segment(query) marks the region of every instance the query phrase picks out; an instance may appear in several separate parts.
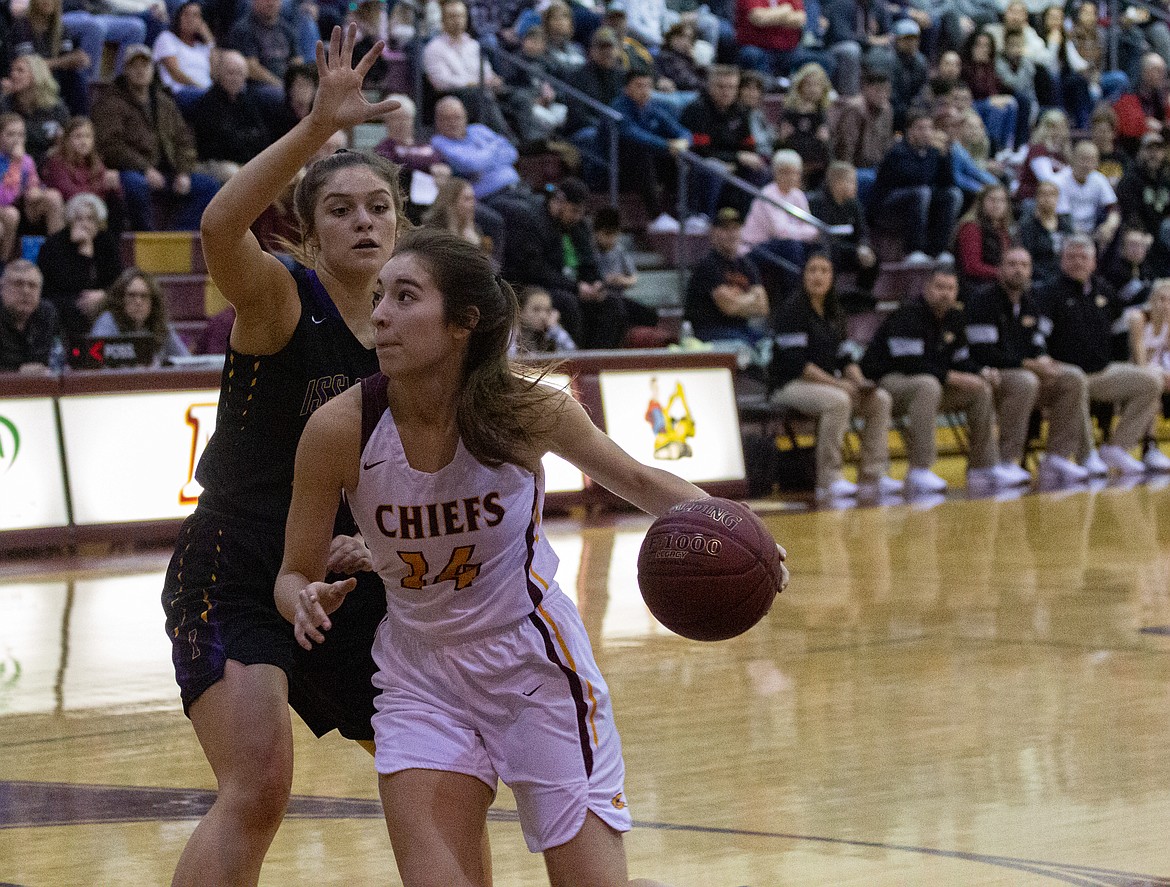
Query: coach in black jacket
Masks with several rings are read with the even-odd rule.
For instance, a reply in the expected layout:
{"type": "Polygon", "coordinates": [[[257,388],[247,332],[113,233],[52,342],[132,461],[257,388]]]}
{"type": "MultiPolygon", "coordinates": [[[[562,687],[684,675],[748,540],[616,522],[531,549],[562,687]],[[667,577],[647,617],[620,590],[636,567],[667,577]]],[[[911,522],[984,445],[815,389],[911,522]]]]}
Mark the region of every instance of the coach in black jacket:
{"type": "Polygon", "coordinates": [[[971,359],[966,336],[966,321],[957,304],[958,280],[953,268],[936,269],[928,282],[923,300],[906,302],[880,325],[861,362],[862,373],[888,391],[893,399],[893,416],[906,415],[910,442],[910,470],[906,480],[910,492],[942,492],[947,483],[930,469],[938,456],[935,435],[936,418],[939,411],[965,410],[970,430],[968,483],[994,486],[1009,482],[999,465],[999,453],[994,431],[993,393],[989,371],[982,371],[971,359]]]}
{"type": "Polygon", "coordinates": [[[1052,325],[1047,340],[1048,353],[1056,360],[1075,365],[1086,373],[1089,399],[1121,405],[1121,411],[1117,424],[1097,453],[1091,454],[1087,463],[1095,472],[1104,473],[1098,462],[1122,474],[1139,474],[1145,470],[1144,464],[1129,453],[1148,433],[1158,410],[1161,388],[1160,373],[1155,369],[1112,361],[1112,338],[1115,327],[1125,324],[1123,307],[1110,287],[1096,273],[1096,249],[1092,239],[1084,235],[1074,235],[1064,243],[1061,253],[1061,275],[1037,293],[1040,309],[1052,325]]]}
{"type": "MultiPolygon", "coordinates": [[[[1076,463],[1085,458],[1090,450],[1087,382],[1083,370],[1070,364],[1058,362],[1047,354],[1046,340],[1049,324],[1031,290],[1032,258],[1024,247],[1013,247],[1006,252],[999,268],[997,282],[973,290],[965,300],[966,332],[973,363],[992,369],[1000,433],[1000,451],[1005,465],[1019,466],[1023,458],[1031,412],[1038,405],[1045,409],[1048,419],[1047,451],[1041,463],[1042,474],[1059,483],[1084,480],[1089,472],[1076,463]]],[[[1020,469],[1022,481],[1027,475],[1020,469]]]]}

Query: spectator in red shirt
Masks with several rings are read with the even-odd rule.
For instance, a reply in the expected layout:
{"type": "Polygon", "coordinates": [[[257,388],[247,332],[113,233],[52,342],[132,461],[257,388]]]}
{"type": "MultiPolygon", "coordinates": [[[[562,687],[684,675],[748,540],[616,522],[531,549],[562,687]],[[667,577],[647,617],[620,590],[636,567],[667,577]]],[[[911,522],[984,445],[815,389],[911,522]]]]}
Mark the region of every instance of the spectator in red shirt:
{"type": "Polygon", "coordinates": [[[759,71],[766,75],[785,77],[805,63],[818,62],[831,75],[835,70],[835,62],[828,53],[810,49],[801,45],[806,22],[804,0],[736,0],[735,28],[737,41],[740,47],[738,61],[741,67],[759,71]]]}
{"type": "Polygon", "coordinates": [[[1165,135],[1164,129],[1170,118],[1170,89],[1167,82],[1167,65],[1165,60],[1155,52],[1149,52],[1142,58],[1140,78],[1135,88],[1122,95],[1114,105],[1118,118],[1118,134],[1124,146],[1132,152],[1146,131],[1165,135]]]}
{"type": "Polygon", "coordinates": [[[1006,188],[1001,185],[989,185],[980,192],[968,213],[960,221],[957,231],[955,252],[957,257],[961,283],[965,286],[991,282],[997,279],[999,268],[1005,254],[1011,245],[1011,215],[1010,200],[1006,188]]]}

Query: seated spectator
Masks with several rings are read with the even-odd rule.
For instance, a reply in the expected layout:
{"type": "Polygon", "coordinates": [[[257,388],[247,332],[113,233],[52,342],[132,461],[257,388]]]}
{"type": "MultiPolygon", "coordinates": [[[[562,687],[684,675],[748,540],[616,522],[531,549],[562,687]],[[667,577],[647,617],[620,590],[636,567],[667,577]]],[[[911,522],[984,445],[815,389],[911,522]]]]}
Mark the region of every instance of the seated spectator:
{"type": "Polygon", "coordinates": [[[831,101],[831,86],[823,68],[814,62],[803,66],[793,74],[790,89],[785,99],[779,122],[780,147],[795,150],[801,157],[803,164],[803,188],[813,190],[820,186],[829,161],[829,132],[826,115],[831,101]]]}
{"type": "Polygon", "coordinates": [[[570,72],[586,64],[586,54],[581,45],[574,41],[574,28],[572,12],[568,4],[562,0],[553,0],[543,12],[543,23],[546,33],[549,56],[554,66],[553,72],[561,78],[570,72]]]}
{"type": "Polygon", "coordinates": [[[40,164],[49,150],[58,143],[70,115],[69,111],[59,97],[59,87],[43,59],[36,55],[22,55],[13,60],[10,70],[11,91],[4,96],[3,109],[17,114],[25,121],[26,137],[26,149],[36,164],[40,164]]]}
{"type": "Polygon", "coordinates": [[[435,114],[435,133],[430,143],[456,175],[471,182],[477,199],[500,211],[497,202],[506,201],[525,191],[515,165],[519,155],[514,145],[503,136],[480,123],[468,124],[465,108],[457,96],[446,96],[437,102],[435,114]]]}
{"type": "MultiPolygon", "coordinates": [[[[398,107],[383,117],[386,137],[374,148],[374,152],[398,165],[401,188],[406,200],[407,216],[417,224],[433,200],[428,175],[439,187],[451,177],[452,171],[435,148],[429,143],[416,144],[415,139],[416,106],[412,99],[405,95],[396,94],[386,97],[398,101],[398,107]],[[414,179],[415,174],[421,174],[420,186],[416,191],[414,179]],[[423,202],[415,203],[415,195],[423,202]]],[[[501,221],[493,211],[487,210],[496,216],[497,226],[501,221]]]]}
{"type": "Polygon", "coordinates": [[[937,456],[935,429],[939,411],[965,411],[969,431],[968,488],[1014,485],[1017,481],[1002,470],[995,428],[993,393],[989,372],[983,372],[970,358],[963,315],[957,304],[958,281],[954,271],[946,267],[935,270],[927,283],[924,299],[906,301],[879,326],[860,364],[865,377],[876,381],[892,395],[894,416],[905,416],[910,451],[907,487],[911,493],[939,493],[946,489],[946,482],[931,470],[937,456]]]}
{"type": "MultiPolygon", "coordinates": [[[[611,28],[602,26],[592,34],[587,61],[582,65],[566,71],[564,78],[570,86],[601,104],[610,105],[621,95],[625,82],[626,73],[622,66],[622,60],[617,36],[611,28]]],[[[591,147],[597,150],[598,129],[596,114],[587,106],[569,96],[565,98],[569,111],[565,129],[573,138],[573,142],[584,149],[591,147]]]]}
{"type": "Polygon", "coordinates": [[[764,93],[764,79],[758,72],[749,70],[741,73],[738,102],[746,111],[751,135],[757,153],[763,158],[768,158],[774,155],[779,137],[778,132],[762,111],[762,101],[764,93]]]}
{"type": "Polygon", "coordinates": [[[89,106],[88,86],[85,73],[90,68],[91,60],[87,53],[77,45],[74,32],[66,30],[62,23],[63,10],[61,0],[30,0],[24,13],[12,9],[11,31],[7,43],[12,58],[33,54],[42,57],[60,86],[62,98],[73,114],[86,114],[89,106]]]}
{"type": "MultiPolygon", "coordinates": [[[[61,142],[48,156],[43,167],[43,181],[47,187],[57,190],[66,203],[78,194],[87,193],[95,195],[104,201],[108,210],[112,211],[112,204],[116,203],[121,213],[121,183],[117,171],[107,169],[95,149],[95,132],[91,119],[84,117],[73,117],[66,123],[61,142]]],[[[116,230],[120,230],[121,225],[110,225],[116,230]]]]}
{"type": "Polygon", "coordinates": [[[1097,168],[1106,178],[1115,190],[1131,164],[1130,155],[1119,147],[1117,136],[1117,116],[1111,107],[1102,103],[1093,113],[1090,125],[1090,137],[1098,150],[1099,161],[1097,168]]]}
{"type": "Polygon", "coordinates": [[[1071,221],[1067,215],[1059,214],[1057,210],[1060,192],[1055,182],[1042,180],[1038,186],[1033,208],[1020,219],[1017,236],[1020,243],[1033,257],[1033,277],[1038,285],[1046,284],[1059,276],[1059,256],[1064,241],[1074,233],[1071,221]]]}
{"type": "Polygon", "coordinates": [[[156,227],[152,194],[167,194],[177,201],[180,208],[172,223],[177,230],[197,230],[203,211],[220,186],[214,179],[193,171],[197,158],[194,139],[172,98],[155,82],[150,50],[143,45],[128,49],[123,72],[95,105],[94,118],[98,149],[108,167],[119,171],[131,229],[152,232],[156,227]]]}
{"type": "Polygon", "coordinates": [[[1054,180],[1060,190],[1058,212],[1066,214],[1070,217],[1074,231],[1092,236],[1102,250],[1106,249],[1113,241],[1121,222],[1121,215],[1116,196],[1104,175],[1097,170],[1099,158],[1097,147],[1090,141],[1084,140],[1077,143],[1073,150],[1071,165],[1057,174],[1054,180]]]}
{"type": "Polygon", "coordinates": [[[1041,181],[1053,181],[1058,172],[1067,167],[1071,154],[1071,139],[1068,117],[1061,110],[1049,109],[1040,116],[1019,174],[1019,180],[1015,197],[1022,201],[1034,199],[1036,195],[1036,186],[1041,181]]]}
{"type": "Polygon", "coordinates": [[[552,65],[548,58],[544,28],[540,25],[534,25],[525,32],[521,46],[521,56],[527,67],[515,66],[506,81],[507,88],[504,94],[504,113],[517,136],[521,147],[531,151],[545,150],[548,139],[556,139],[567,119],[568,107],[558,100],[549,79],[552,65]]]}
{"type": "MultiPolygon", "coordinates": [[[[1162,278],[1154,282],[1146,308],[1130,310],[1127,315],[1129,328],[1130,360],[1139,367],[1149,367],[1161,376],[1162,410],[1164,418],[1166,413],[1167,395],[1170,391],[1170,279],[1162,278]]],[[[1143,461],[1147,468],[1158,471],[1170,471],[1170,459],[1159,449],[1151,427],[1145,439],[1143,461]]]]}
{"type": "Polygon", "coordinates": [[[423,225],[449,231],[460,236],[489,255],[494,254],[493,241],[480,230],[476,222],[476,200],[474,191],[470,183],[463,179],[450,177],[440,186],[436,199],[423,217],[423,225]]]}
{"type": "MultiPolygon", "coordinates": [[[[737,102],[740,74],[733,66],[714,65],[709,68],[705,90],[683,110],[680,119],[681,127],[690,132],[694,154],[719,162],[725,170],[743,178],[758,186],[764,185],[770,179],[767,160],[757,152],[747,109],[737,102]]],[[[712,216],[720,202],[731,203],[743,212],[748,201],[741,199],[739,189],[724,189],[722,178],[696,170],[692,176],[692,186],[700,193],[695,202],[702,213],[712,216]]]]}
{"type": "Polygon", "coordinates": [[[621,242],[621,215],[615,206],[604,206],[597,211],[594,218],[594,233],[597,250],[598,273],[603,285],[596,298],[582,297],[583,332],[578,344],[588,349],[612,349],[620,346],[632,326],[656,326],[658,320],[657,311],[626,297],[626,292],[637,284],[638,278],[634,263],[621,242]]]}
{"type": "Polygon", "coordinates": [[[919,50],[921,30],[919,24],[908,17],[894,22],[893,31],[895,52],[890,70],[891,98],[894,114],[894,131],[903,131],[909,128],[907,114],[927,85],[929,70],[926,58],[919,50]]]}
{"type": "Polygon", "coordinates": [[[273,107],[262,101],[271,136],[275,140],[287,133],[301,120],[308,116],[314,101],[318,84],[318,73],[315,63],[311,64],[291,64],[286,71],[283,82],[283,99],[279,106],[273,107]]]}
{"type": "Polygon", "coordinates": [[[1073,3],[1072,24],[1065,45],[1068,64],[1062,71],[1064,104],[1078,129],[1087,129],[1092,109],[1100,99],[1113,103],[1128,87],[1128,77],[1121,71],[1108,70],[1108,59],[1105,43],[1109,28],[1101,27],[1096,0],[1079,0],[1073,3]]]}
{"type": "Polygon", "coordinates": [[[1143,137],[1137,159],[1118,185],[1117,197],[1124,224],[1142,230],[1154,237],[1154,262],[1160,274],[1170,273],[1170,221],[1167,217],[1170,210],[1170,166],[1167,162],[1166,144],[1162,135],[1151,133],[1143,137]]]}
{"type": "Polygon", "coordinates": [[[107,229],[107,208],[100,198],[92,194],[82,193],[71,198],[65,207],[66,228],[45,240],[38,254],[37,263],[43,275],[43,297],[55,306],[66,338],[70,344],[79,344],[89,331],[105,298],[105,290],[120,275],[122,264],[118,241],[107,229]]]}
{"type": "MultiPolygon", "coordinates": [[[[859,3],[855,0],[812,0],[806,3],[806,22],[802,41],[805,45],[826,52],[829,65],[824,68],[832,79],[832,84],[841,96],[855,96],[860,90],[863,49],[861,41],[870,42],[862,34],[860,26],[859,3]]],[[[875,21],[880,18],[888,29],[888,15],[873,15],[875,21]]]]}
{"type": "Polygon", "coordinates": [[[863,489],[870,497],[900,492],[904,484],[888,476],[889,462],[888,444],[892,402],[891,394],[866,378],[846,348],[845,318],[833,290],[833,268],[826,255],[812,254],[803,269],[801,292],[786,301],[776,312],[770,370],[771,402],[816,418],[816,497],[833,500],[855,496],[863,489]],[[860,487],[842,476],[844,438],[855,415],[863,421],[859,475],[860,487]]]}
{"type": "Polygon", "coordinates": [[[504,205],[504,213],[508,234],[505,239],[502,277],[515,284],[540,286],[548,291],[560,315],[562,324],[574,341],[580,341],[583,329],[582,301],[596,300],[603,290],[592,236],[584,217],[590,193],[581,180],[570,177],[547,189],[544,202],[516,201],[504,205]]]}
{"type": "Polygon", "coordinates": [[[279,106],[283,98],[284,77],[289,67],[303,61],[297,48],[297,38],[294,28],[281,16],[281,0],[250,0],[248,13],[233,24],[222,48],[239,51],[248,63],[248,77],[262,103],[274,109],[279,106]]]}
{"type": "Polygon", "coordinates": [[[663,44],[655,59],[655,64],[659,78],[657,85],[661,91],[664,87],[682,92],[699,92],[709,81],[702,67],[695,61],[694,46],[696,35],[694,25],[685,21],[678,21],[669,27],[665,34],[663,44]]]}
{"type": "Polygon", "coordinates": [[[476,122],[485,125],[514,144],[519,140],[506,121],[497,100],[497,95],[504,89],[504,82],[493,69],[490,62],[481,58],[480,44],[467,33],[468,17],[467,8],[463,0],[441,0],[442,32],[428,41],[422,52],[421,63],[428,82],[439,96],[457,96],[476,122]]]}
{"type": "Polygon", "coordinates": [[[635,72],[654,76],[654,62],[652,53],[640,39],[629,31],[625,0],[611,0],[606,6],[602,21],[606,27],[611,28],[617,37],[619,49],[623,58],[622,65],[626,73],[635,72]]]}
{"type": "MultiPolygon", "coordinates": [[[[986,31],[980,29],[974,31],[965,42],[962,53],[962,79],[971,90],[975,108],[986,124],[994,152],[1015,147],[1021,109],[1016,98],[1010,95],[996,73],[994,41],[986,31]]],[[[1031,108],[1023,109],[1025,118],[1030,114],[1031,108]]]]}
{"type": "MultiPolygon", "coordinates": [[[[963,138],[969,120],[979,136],[986,137],[981,118],[973,110],[962,113],[944,104],[935,114],[933,120],[935,145],[949,155],[955,183],[964,196],[964,201],[975,198],[986,187],[1000,183],[999,179],[976,160],[963,138]]],[[[982,152],[985,146],[981,144],[976,148],[982,152]]]]}
{"type": "Polygon", "coordinates": [[[999,267],[1012,242],[1011,207],[1007,190],[1003,185],[995,184],[983,189],[966,215],[960,220],[956,235],[956,254],[960,280],[964,287],[993,282],[999,278],[999,267]]]}
{"type": "Polygon", "coordinates": [[[944,251],[951,242],[962,199],[961,193],[955,185],[950,155],[933,146],[934,132],[931,119],[924,111],[909,112],[903,140],[895,144],[879,166],[875,183],[870,217],[884,228],[903,233],[909,262],[922,263],[934,257],[947,262],[952,256],[944,251]]]}
{"type": "Polygon", "coordinates": [[[154,43],[152,57],[158,68],[159,77],[174,96],[177,104],[184,110],[212,86],[211,56],[215,43],[210,29],[202,16],[202,9],[198,0],[187,0],[175,9],[171,29],[160,34],[154,43]]]}
{"type": "Polygon", "coordinates": [[[752,362],[759,364],[762,351],[757,347],[768,338],[765,322],[769,314],[769,300],[754,262],[738,250],[743,218],[734,207],[724,207],[716,214],[710,233],[711,249],[693,268],[688,279],[684,302],[684,319],[691,322],[695,337],[705,342],[732,342],[742,346],[752,362]]]}
{"type": "Polygon", "coordinates": [[[864,209],[858,199],[857,171],[846,161],[834,161],[828,167],[825,182],[821,189],[809,197],[810,212],[829,226],[852,226],[852,233],[835,237],[831,242],[830,255],[834,268],[835,276],[841,272],[857,274],[856,289],[863,295],[871,295],[879,270],[876,254],[871,247],[864,209]]]}
{"type": "Polygon", "coordinates": [[[247,62],[241,54],[232,50],[219,52],[213,71],[213,85],[189,107],[188,119],[195,138],[199,163],[196,170],[222,184],[237,172],[243,164],[264,150],[271,142],[258,99],[247,91],[247,62]]]}
{"type": "Polygon", "coordinates": [[[993,386],[1000,436],[1000,454],[1006,472],[1024,484],[1030,476],[1020,467],[1024,457],[1032,411],[1037,405],[1045,410],[1048,422],[1046,450],[1040,465],[1041,481],[1060,484],[1085,480],[1089,472],[1078,464],[1090,451],[1087,383],[1084,373],[1077,367],[1056,361],[1046,353],[1046,326],[1031,287],[1031,257],[1023,247],[1011,247],[1005,254],[994,282],[974,288],[965,299],[966,334],[973,363],[991,371],[986,374],[993,386]]]}
{"type": "MultiPolygon", "coordinates": [[[[1117,239],[1117,246],[1103,264],[1101,276],[1115,292],[1121,305],[1126,308],[1146,304],[1154,277],[1152,265],[1149,259],[1153,238],[1146,232],[1135,229],[1123,228],[1117,239]]],[[[1115,358],[1127,359],[1129,347],[1127,342],[1115,340],[1115,358]]]]}
{"type": "Polygon", "coordinates": [[[559,314],[553,306],[549,292],[537,286],[526,286],[519,291],[520,303],[519,324],[514,344],[514,354],[520,356],[577,350],[576,344],[559,322],[559,314]]]}
{"type": "Polygon", "coordinates": [[[148,33],[147,25],[143,18],[133,15],[106,14],[107,6],[89,3],[84,0],[65,0],[61,20],[65,29],[75,35],[74,41],[85,53],[89,60],[89,66],[82,72],[87,82],[92,82],[100,75],[105,43],[116,43],[119,47],[119,63],[124,64],[129,47],[145,43],[148,33]]]}
{"type": "Polygon", "coordinates": [[[118,336],[145,332],[153,337],[155,348],[153,366],[158,366],[170,358],[188,356],[190,351],[170,325],[163,294],[154,278],[137,268],[129,268],[122,272],[109,288],[102,309],[90,332],[92,336],[118,336]]]}
{"type": "Polygon", "coordinates": [[[1047,342],[1049,354],[1056,360],[1077,366],[1087,374],[1090,400],[1120,405],[1120,418],[1113,429],[1102,429],[1106,442],[1097,450],[1091,451],[1084,464],[1091,474],[1104,475],[1109,468],[1123,475],[1141,474],[1146,466],[1128,452],[1140,444],[1148,432],[1157,412],[1162,386],[1161,373],[1155,369],[1115,361],[1113,349],[1114,328],[1123,317],[1123,308],[1110,286],[1096,274],[1096,249],[1093,240],[1085,234],[1075,234],[1064,242],[1061,253],[1061,275],[1037,292],[1041,311],[1051,324],[1047,342]]]}
{"type": "MultiPolygon", "coordinates": [[[[348,11],[339,25],[344,31],[352,23],[356,28],[356,38],[354,44],[354,59],[359,59],[365,56],[379,40],[387,41],[389,18],[385,3],[380,0],[359,0],[348,3],[348,11]]],[[[389,68],[388,62],[385,57],[379,54],[366,74],[362,85],[367,89],[380,91],[380,87],[385,81],[389,68]]],[[[326,35],[331,34],[331,29],[317,32],[326,35]]]]}
{"type": "Polygon", "coordinates": [[[54,365],[58,359],[55,355],[60,352],[60,325],[56,310],[51,303],[41,298],[42,276],[37,266],[25,259],[16,259],[6,264],[0,277],[0,372],[17,372],[29,374],[41,374],[61,368],[54,365]]]}
{"type": "MultiPolygon", "coordinates": [[[[12,113],[0,114],[0,208],[15,208],[24,221],[43,228],[49,236],[64,228],[64,212],[61,194],[54,189],[44,187],[38,175],[33,159],[25,150],[25,123],[19,115],[12,113]]],[[[6,232],[11,213],[5,216],[6,232]]],[[[12,253],[9,243],[9,252],[0,257],[5,258],[12,253]]]]}
{"type": "Polygon", "coordinates": [[[735,35],[739,46],[738,65],[775,77],[786,77],[807,62],[818,62],[827,70],[836,70],[828,53],[801,45],[807,20],[803,0],[787,0],[777,3],[772,0],[735,0],[735,35]]]}
{"type": "Polygon", "coordinates": [[[789,149],[778,150],[772,160],[773,180],[752,203],[740,235],[739,253],[749,255],[758,266],[780,267],[782,280],[786,275],[785,263],[801,269],[804,265],[809,245],[818,239],[819,233],[816,227],[786,211],[776,204],[787,204],[805,213],[809,212],[808,200],[801,188],[802,164],[799,154],[789,149]]]}
{"type": "Polygon", "coordinates": [[[1003,37],[1002,49],[995,59],[995,74],[1002,86],[1016,101],[1018,108],[1017,127],[1013,144],[1018,146],[1026,143],[1030,135],[1033,119],[1039,107],[1036,89],[1036,64],[1026,56],[1026,38],[1024,30],[1008,30],[1003,37]]]}
{"type": "Polygon", "coordinates": [[[837,103],[830,132],[830,155],[836,160],[847,162],[856,168],[859,191],[863,202],[871,190],[876,176],[876,169],[894,144],[893,111],[890,78],[884,70],[866,70],[862,78],[860,95],[842,99],[837,103]]]}
{"type": "Polygon", "coordinates": [[[1127,91],[1113,104],[1118,116],[1118,133],[1123,143],[1132,149],[1146,132],[1155,132],[1166,136],[1165,127],[1170,121],[1170,85],[1167,80],[1167,62],[1155,52],[1149,52],[1142,58],[1140,79],[1132,91],[1127,91]]]}
{"type": "Polygon", "coordinates": [[[665,209],[664,189],[673,187],[677,177],[672,155],[688,150],[691,144],[691,133],[665,108],[652,98],[652,79],[649,74],[629,71],[623,95],[614,100],[611,107],[624,116],[619,126],[619,185],[625,189],[637,191],[652,221],[649,231],[664,233],[678,230],[678,223],[665,209]]]}

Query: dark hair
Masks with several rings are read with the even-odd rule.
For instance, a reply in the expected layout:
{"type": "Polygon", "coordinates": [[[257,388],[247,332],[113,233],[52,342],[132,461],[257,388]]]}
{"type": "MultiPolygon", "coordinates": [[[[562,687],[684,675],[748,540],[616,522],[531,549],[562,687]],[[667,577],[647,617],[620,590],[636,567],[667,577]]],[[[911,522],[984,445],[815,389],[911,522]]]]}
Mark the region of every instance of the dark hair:
{"type": "MultiPolygon", "coordinates": [[[[49,155],[59,157],[67,161],[68,143],[72,134],[83,126],[88,126],[94,131],[94,124],[88,117],[77,115],[69,118],[63,128],[61,137],[56,145],[50,150],[49,155]]],[[[96,148],[96,139],[88,157],[78,158],[79,165],[86,169],[94,177],[103,167],[96,148]]]]}
{"type": "Polygon", "coordinates": [[[906,113],[903,130],[908,131],[917,123],[924,118],[930,120],[932,119],[928,110],[920,106],[911,107],[906,113]]]}
{"type": "MultiPolygon", "coordinates": [[[[178,6],[172,16],[170,24],[170,29],[177,37],[180,36],[179,27],[182,16],[188,7],[193,6],[198,6],[202,11],[202,4],[197,0],[186,0],[178,6]]],[[[198,42],[203,42],[202,37],[200,37],[198,42]]]]}
{"type": "Polygon", "coordinates": [[[765,79],[761,73],[751,69],[741,71],[739,89],[741,90],[747,86],[754,86],[758,88],[763,92],[766,92],[765,85],[765,79]]]}
{"type": "Polygon", "coordinates": [[[569,203],[576,206],[585,205],[589,200],[590,192],[583,180],[573,176],[567,176],[548,191],[548,197],[558,194],[569,203]]]}
{"type": "Polygon", "coordinates": [[[343,169],[360,166],[368,168],[384,181],[391,195],[397,219],[401,226],[403,218],[403,203],[399,181],[399,169],[397,165],[375,153],[341,149],[333,154],[315,161],[307,169],[304,176],[294,189],[293,202],[300,233],[300,243],[290,245],[296,258],[304,264],[312,266],[308,244],[315,234],[314,213],[321,189],[334,174],[343,169]]]}
{"type": "Polygon", "coordinates": [[[595,212],[593,226],[595,231],[616,232],[621,232],[622,222],[620,213],[617,206],[607,205],[601,207],[595,212]]]}
{"type": "Polygon", "coordinates": [[[648,78],[653,82],[653,75],[648,71],[647,71],[634,68],[627,71],[623,82],[628,85],[635,80],[641,78],[648,78]]]}
{"type": "Polygon", "coordinates": [[[809,265],[816,260],[823,261],[828,264],[832,272],[830,287],[825,297],[824,306],[824,319],[841,338],[845,338],[846,328],[845,318],[836,289],[836,269],[832,262],[829,254],[822,250],[814,250],[807,257],[801,271],[801,289],[807,298],[808,293],[804,286],[804,275],[809,265]]]}
{"type": "Polygon", "coordinates": [[[107,289],[103,309],[110,311],[122,333],[131,333],[134,329],[134,323],[129,317],[125,308],[126,294],[131,284],[138,279],[145,282],[150,293],[152,306],[144,328],[153,337],[156,353],[160,352],[166,345],[170,334],[169,319],[165,300],[157,280],[150,274],[137,267],[130,267],[123,271],[107,289]]]}
{"type": "Polygon", "coordinates": [[[464,239],[439,229],[418,228],[405,232],[398,241],[394,255],[414,254],[423,263],[444,300],[445,321],[471,328],[456,412],[456,423],[465,448],[481,463],[494,467],[510,462],[535,470],[542,453],[537,452],[537,439],[550,431],[557,421],[556,411],[548,408],[555,392],[538,384],[547,369],[534,377],[508,360],[509,347],[518,324],[519,305],[515,290],[495,272],[491,260],[464,239]]]}
{"type": "Polygon", "coordinates": [[[315,87],[319,84],[319,73],[315,64],[299,63],[289,65],[285,72],[283,79],[284,90],[286,95],[297,78],[302,77],[311,81],[315,87]]]}
{"type": "Polygon", "coordinates": [[[887,72],[880,68],[870,67],[864,69],[861,80],[863,86],[883,84],[890,82],[890,78],[887,72]]]}

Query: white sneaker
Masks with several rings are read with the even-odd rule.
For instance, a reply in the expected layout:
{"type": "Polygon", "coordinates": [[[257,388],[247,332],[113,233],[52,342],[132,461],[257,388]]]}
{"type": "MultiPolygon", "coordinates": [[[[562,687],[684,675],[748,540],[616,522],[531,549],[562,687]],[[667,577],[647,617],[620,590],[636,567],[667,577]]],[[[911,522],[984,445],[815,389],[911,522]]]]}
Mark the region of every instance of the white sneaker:
{"type": "Polygon", "coordinates": [[[685,233],[693,235],[703,235],[708,233],[711,226],[707,217],[702,214],[697,214],[687,218],[684,224],[683,229],[685,233]]]}
{"type": "Polygon", "coordinates": [[[1105,477],[1108,473],[1108,466],[1102,459],[1098,450],[1093,448],[1082,464],[1087,471],[1090,477],[1105,477]]]}
{"type": "Polygon", "coordinates": [[[885,495],[901,493],[905,486],[903,481],[893,478],[887,475],[883,475],[877,480],[876,487],[879,494],[885,495]]]}
{"type": "Polygon", "coordinates": [[[1078,483],[1087,480],[1090,475],[1088,468],[1080,465],[1067,458],[1046,453],[1041,457],[1040,466],[1041,478],[1059,483],[1078,483]]]}
{"type": "Polygon", "coordinates": [[[1142,460],[1146,468],[1151,471],[1161,473],[1170,472],[1170,457],[1167,457],[1156,445],[1152,445],[1146,452],[1142,460]]]}
{"type": "Polygon", "coordinates": [[[679,233],[681,229],[680,223],[673,217],[666,213],[662,213],[648,225],[647,230],[650,233],[679,233]]]}
{"type": "Polygon", "coordinates": [[[955,261],[954,254],[945,251],[938,254],[934,261],[941,264],[948,265],[954,265],[955,261]]]}
{"type": "Polygon", "coordinates": [[[1099,448],[1100,458],[1109,468],[1123,475],[1134,475],[1144,473],[1146,467],[1143,463],[1132,456],[1124,449],[1115,445],[1104,445],[1099,448]]]}
{"type": "Polygon", "coordinates": [[[914,251],[905,257],[904,262],[911,265],[923,265],[932,263],[933,259],[924,252],[920,251],[914,251]]]}
{"type": "Polygon", "coordinates": [[[839,478],[826,487],[818,487],[815,494],[817,499],[837,499],[853,497],[857,495],[859,489],[857,485],[844,478],[839,478]]]}
{"type": "Polygon", "coordinates": [[[1019,486],[1027,484],[1032,481],[1032,474],[1016,463],[1006,462],[996,466],[997,478],[1002,485],[1007,486],[1019,486]]]}
{"type": "Polygon", "coordinates": [[[985,492],[994,490],[1001,486],[1007,486],[999,481],[996,472],[997,466],[978,468],[968,468],[966,475],[967,487],[969,491],[985,492]]]}
{"type": "Polygon", "coordinates": [[[906,485],[912,493],[941,493],[947,489],[947,482],[928,468],[911,468],[907,476],[906,485]]]}

